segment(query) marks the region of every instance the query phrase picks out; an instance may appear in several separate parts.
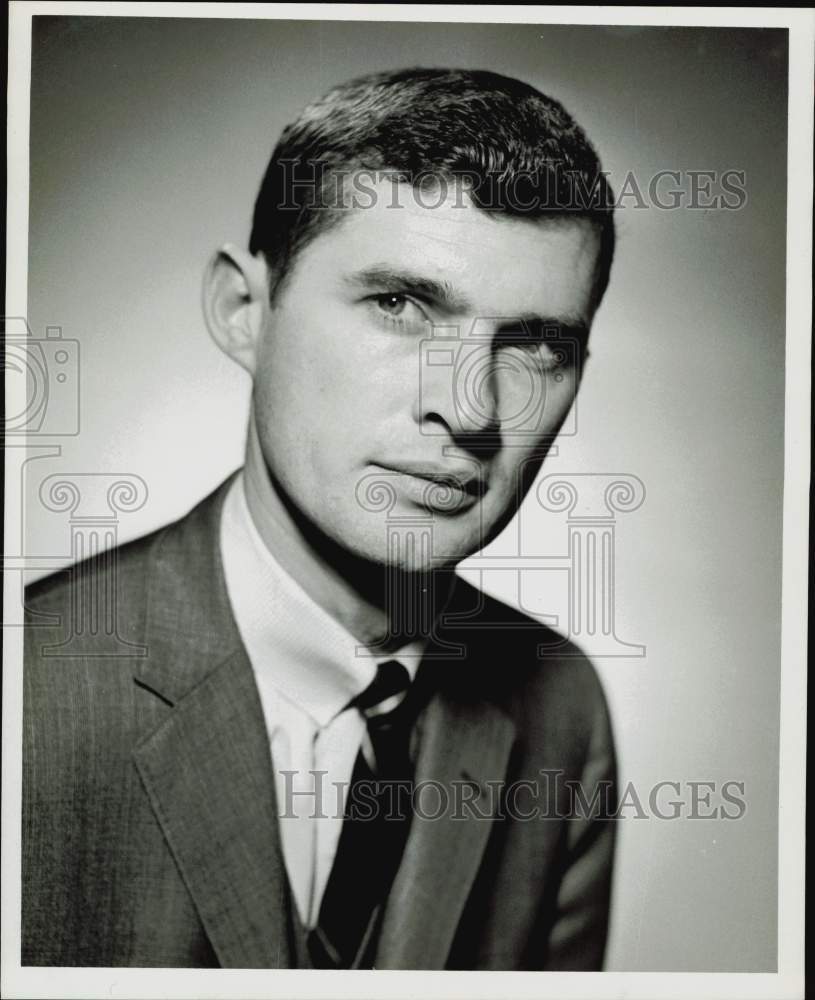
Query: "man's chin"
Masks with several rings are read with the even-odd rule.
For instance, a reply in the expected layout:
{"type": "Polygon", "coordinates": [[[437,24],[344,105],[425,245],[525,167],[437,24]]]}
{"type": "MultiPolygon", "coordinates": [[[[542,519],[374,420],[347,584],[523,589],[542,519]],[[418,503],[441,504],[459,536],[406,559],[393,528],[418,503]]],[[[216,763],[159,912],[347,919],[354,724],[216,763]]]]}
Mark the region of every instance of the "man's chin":
{"type": "Polygon", "coordinates": [[[366,561],[385,572],[390,571],[412,574],[451,569],[482,547],[482,531],[471,528],[451,531],[451,526],[429,521],[404,519],[392,521],[385,525],[381,533],[345,534],[339,541],[352,557],[366,561]]]}

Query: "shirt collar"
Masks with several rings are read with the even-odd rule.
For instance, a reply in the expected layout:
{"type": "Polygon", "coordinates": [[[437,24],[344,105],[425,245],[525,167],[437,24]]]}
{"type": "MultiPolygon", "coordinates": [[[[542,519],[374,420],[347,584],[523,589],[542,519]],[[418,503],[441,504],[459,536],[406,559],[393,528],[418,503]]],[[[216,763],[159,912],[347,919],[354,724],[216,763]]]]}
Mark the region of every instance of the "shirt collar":
{"type": "Polygon", "coordinates": [[[393,659],[403,663],[413,681],[426,644],[424,639],[414,640],[391,655],[371,654],[335,619],[314,601],[283,568],[267,548],[253,522],[246,498],[242,472],[236,477],[225,500],[221,522],[221,548],[227,591],[237,625],[255,673],[263,675],[283,696],[306,712],[320,726],[324,726],[372,682],[378,663],[393,659]]]}

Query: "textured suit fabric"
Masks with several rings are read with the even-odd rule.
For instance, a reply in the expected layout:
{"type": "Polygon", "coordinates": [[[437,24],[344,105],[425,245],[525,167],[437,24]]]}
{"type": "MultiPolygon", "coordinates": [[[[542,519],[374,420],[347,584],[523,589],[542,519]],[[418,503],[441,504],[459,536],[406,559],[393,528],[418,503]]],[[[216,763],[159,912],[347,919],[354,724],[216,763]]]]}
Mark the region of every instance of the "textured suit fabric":
{"type": "MultiPolygon", "coordinates": [[[[229,608],[218,546],[220,512],[227,483],[177,523],[118,549],[113,558],[87,562],[29,587],[27,598],[23,757],[22,960],[23,965],[268,968],[295,967],[289,888],[281,859],[272,765],[257,688],[229,608]],[[77,632],[77,603],[92,593],[115,596],[115,627],[77,632]]],[[[579,782],[584,800],[614,788],[614,752],[605,698],[591,664],[557,635],[461,582],[418,673],[431,692],[416,725],[416,782],[427,790],[378,925],[375,967],[398,969],[595,969],[600,967],[606,938],[614,837],[614,821],[569,814],[568,782],[579,782]],[[514,789],[514,808],[507,807],[506,789],[514,789]]]]}

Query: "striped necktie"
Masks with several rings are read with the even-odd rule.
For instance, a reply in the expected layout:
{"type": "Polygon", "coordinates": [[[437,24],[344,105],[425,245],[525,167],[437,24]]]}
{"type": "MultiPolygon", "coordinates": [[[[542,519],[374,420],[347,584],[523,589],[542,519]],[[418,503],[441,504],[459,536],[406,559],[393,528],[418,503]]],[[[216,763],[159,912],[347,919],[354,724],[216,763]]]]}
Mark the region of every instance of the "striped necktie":
{"type": "Polygon", "coordinates": [[[379,664],[375,680],[349,706],[364,714],[373,759],[372,766],[362,748],[357,756],[348,792],[342,829],[334,862],[322,900],[317,927],[309,933],[308,945],[312,963],[317,968],[348,968],[359,965],[373,931],[372,916],[386,898],[400,861],[408,831],[411,812],[412,768],[409,751],[410,733],[414,714],[407,696],[410,680],[407,669],[395,660],[379,664]]]}

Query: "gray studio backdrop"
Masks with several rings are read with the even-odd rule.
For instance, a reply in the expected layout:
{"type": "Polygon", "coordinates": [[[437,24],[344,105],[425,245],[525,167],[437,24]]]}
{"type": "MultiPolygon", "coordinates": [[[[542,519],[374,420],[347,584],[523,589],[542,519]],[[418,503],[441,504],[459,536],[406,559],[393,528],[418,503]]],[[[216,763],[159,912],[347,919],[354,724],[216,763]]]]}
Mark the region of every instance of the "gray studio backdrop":
{"type": "MultiPolygon", "coordinates": [[[[573,429],[543,470],[565,476],[610,473],[642,482],[645,500],[636,509],[615,513],[614,626],[623,655],[609,656],[589,641],[613,710],[622,779],[644,803],[621,819],[608,968],[613,970],[750,971],[776,968],[777,814],[785,322],[786,32],[750,30],[37,17],[35,22],[32,76],[29,323],[37,339],[60,327],[72,376],[51,389],[71,395],[79,379],[78,435],[41,438],[61,445],[60,454],[31,459],[26,468],[26,552],[56,566],[70,561],[77,524],[41,499],[43,481],[53,475],[116,474],[144,484],[144,501],[122,506],[107,541],[131,539],[181,514],[240,463],[250,383],[208,340],[198,306],[202,268],[220,241],[246,241],[256,188],[278,133],[305,102],[349,75],[408,65],[480,67],[518,76],[563,101],[592,136],[616,184],[632,171],[645,196],[625,199],[610,290],[598,317],[573,429]],[[745,171],[746,203],[736,210],[687,205],[689,171],[745,171]],[[693,781],[715,783],[709,806],[719,804],[722,782],[744,782],[744,815],[704,819],[711,807],[687,808],[693,781]],[[648,180],[663,170],[680,171],[685,205],[661,210],[647,196],[648,180]],[[684,800],[683,816],[660,820],[648,806],[648,793],[660,782],[679,782],[680,795],[665,785],[659,802],[684,800]]],[[[491,548],[510,568],[471,570],[484,587],[539,614],[568,615],[567,511],[546,511],[533,492],[516,522],[491,548]],[[517,573],[517,555],[532,560],[529,573],[517,573]]],[[[54,374],[55,343],[42,354],[54,374]]]]}

